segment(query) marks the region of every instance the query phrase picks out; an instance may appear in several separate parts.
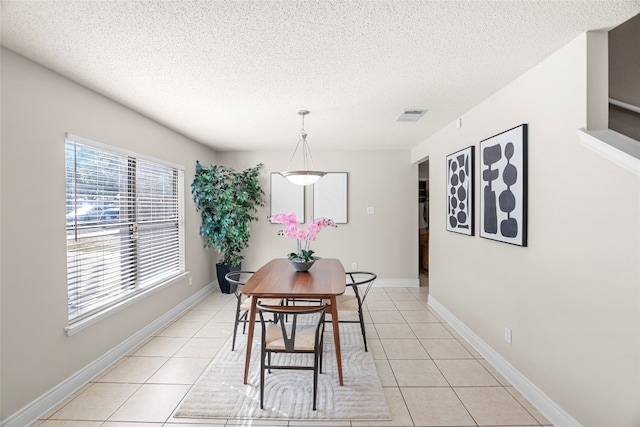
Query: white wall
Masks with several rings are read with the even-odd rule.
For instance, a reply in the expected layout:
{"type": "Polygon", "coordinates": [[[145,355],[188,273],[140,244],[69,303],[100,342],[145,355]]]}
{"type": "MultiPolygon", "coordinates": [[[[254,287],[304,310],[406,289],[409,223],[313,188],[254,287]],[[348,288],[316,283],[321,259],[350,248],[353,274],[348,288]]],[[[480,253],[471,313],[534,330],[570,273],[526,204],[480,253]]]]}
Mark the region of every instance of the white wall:
{"type": "MultiPolygon", "coordinates": [[[[319,169],[335,172],[348,172],[348,223],[323,230],[311,247],[319,257],[339,258],[348,271],[356,261],[358,269],[377,272],[379,279],[376,283],[388,285],[417,286],[418,265],[417,202],[417,166],[410,164],[410,153],[406,150],[372,151],[329,151],[313,150],[314,162],[319,169]],[[367,214],[367,207],[373,207],[375,214],[367,214]]],[[[265,168],[261,181],[266,194],[266,203],[259,213],[260,220],[251,224],[252,235],[249,246],[244,254],[243,268],[255,269],[275,257],[284,257],[296,249],[296,241],[276,234],[283,226],[268,223],[270,193],[269,182],[270,173],[286,169],[292,152],[261,151],[257,152],[235,152],[219,153],[220,162],[242,170],[263,161],[265,168]]],[[[313,187],[308,185],[305,189],[305,216],[307,220],[313,216],[313,187]]]]}
{"type": "MultiPolygon", "coordinates": [[[[243,267],[255,269],[273,257],[283,257],[295,248],[294,241],[276,235],[279,226],[266,223],[269,212],[269,173],[286,168],[291,152],[216,153],[3,47],[1,53],[2,114],[1,133],[1,232],[2,236],[1,295],[1,421],[15,415],[112,349],[215,280],[213,264],[219,258],[213,249],[203,249],[203,241],[198,234],[200,218],[191,199],[190,186],[194,176],[196,159],[205,165],[215,163],[244,168],[263,162],[266,168],[261,178],[268,202],[260,212],[261,221],[252,225],[253,234],[243,267]],[[65,131],[185,166],[186,264],[195,284],[189,288],[185,279],[71,337],[66,336],[63,329],[67,324],[67,292],[66,288],[64,139],[65,131]]],[[[410,165],[410,151],[314,152],[314,163],[328,170],[349,173],[349,223],[322,232],[312,247],[320,256],[341,258],[347,269],[356,261],[358,268],[377,272],[383,285],[417,285],[418,266],[417,205],[417,166],[410,165]],[[365,214],[368,206],[375,207],[375,215],[365,214]]],[[[312,215],[312,189],[307,188],[306,218],[312,215]]]]}
{"type": "Polygon", "coordinates": [[[203,249],[198,233],[200,221],[195,209],[186,209],[186,266],[193,277],[193,286],[189,288],[185,279],[69,338],[63,330],[67,323],[66,255],[65,244],[65,131],[185,166],[185,198],[191,203],[189,186],[195,171],[195,160],[215,161],[214,152],[138,114],[28,60],[3,47],[1,53],[2,118],[1,129],[1,255],[1,368],[1,420],[5,419],[134,334],[214,280],[210,266],[214,254],[203,249]]]}
{"type": "MultiPolygon", "coordinates": [[[[575,130],[587,127],[587,66],[588,39],[602,46],[601,37],[591,34],[582,36],[462,116],[462,129],[456,129],[454,122],[412,150],[413,162],[428,156],[430,161],[430,254],[430,294],[579,423],[585,426],[636,426],[640,424],[640,181],[637,176],[580,145],[575,130]],[[480,238],[445,232],[445,156],[515,126],[522,123],[529,124],[529,196],[528,247],[524,248],[480,238]],[[513,342],[510,346],[503,339],[504,327],[512,328],[513,342]]],[[[480,227],[476,203],[476,231],[480,227]]],[[[476,196],[481,191],[476,179],[476,196]]],[[[593,86],[593,75],[589,75],[589,84],[593,86]]]]}

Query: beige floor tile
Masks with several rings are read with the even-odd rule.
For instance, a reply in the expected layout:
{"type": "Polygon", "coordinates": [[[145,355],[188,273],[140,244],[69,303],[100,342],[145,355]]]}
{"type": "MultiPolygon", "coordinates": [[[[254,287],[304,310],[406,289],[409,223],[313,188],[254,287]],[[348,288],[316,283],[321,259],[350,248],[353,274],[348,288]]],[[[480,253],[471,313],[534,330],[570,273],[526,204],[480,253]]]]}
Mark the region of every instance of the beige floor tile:
{"type": "Polygon", "coordinates": [[[440,323],[440,321],[428,310],[426,308],[416,311],[402,311],[401,314],[405,321],[410,324],[419,323],[440,323]]]}
{"type": "MultiPolygon", "coordinates": [[[[161,427],[166,425],[167,424],[161,423],[148,423],[128,422],[106,422],[101,425],[101,427],[161,427]]],[[[184,425],[181,427],[185,427],[184,425]]]]}
{"type": "Polygon", "coordinates": [[[87,390],[95,384],[93,383],[88,383],[81,387],[69,396],[61,401],[54,407],[48,411],[42,416],[41,415],[40,420],[44,420],[49,418],[63,407],[85,392],[87,390]]]}
{"type": "Polygon", "coordinates": [[[388,360],[384,359],[376,359],[374,361],[382,387],[390,387],[397,386],[398,384],[395,377],[388,360]]]}
{"type": "Polygon", "coordinates": [[[166,423],[162,424],[165,427],[214,427],[225,426],[227,422],[227,419],[207,419],[185,418],[177,418],[172,416],[166,423]]]}
{"type": "Polygon", "coordinates": [[[467,342],[463,340],[459,340],[460,344],[464,346],[472,355],[474,358],[479,359],[483,359],[483,357],[472,345],[467,342]]]}
{"type": "Polygon", "coordinates": [[[101,421],[88,421],[84,420],[80,421],[68,420],[44,420],[44,421],[37,423],[32,424],[30,427],[100,427],[104,425],[101,421]]]}
{"type": "Polygon", "coordinates": [[[421,344],[418,339],[380,339],[386,355],[389,360],[398,359],[410,360],[413,359],[430,359],[428,354],[421,344]]]}
{"type": "Polygon", "coordinates": [[[476,360],[436,360],[434,361],[452,387],[465,386],[471,387],[476,386],[482,386],[491,387],[500,385],[496,379],[476,360]]]}
{"type": "Polygon", "coordinates": [[[113,368],[97,379],[96,382],[123,383],[137,383],[141,384],[148,380],[156,371],[170,359],[166,357],[143,357],[131,356],[120,360],[113,368]]]}
{"type": "Polygon", "coordinates": [[[407,407],[400,391],[399,387],[383,387],[383,389],[390,414],[392,420],[376,421],[352,421],[352,426],[355,427],[373,426],[382,427],[398,427],[413,426],[413,423],[407,407]]]}
{"type": "Polygon", "coordinates": [[[405,400],[415,426],[475,426],[476,424],[452,389],[448,387],[431,387],[427,388],[410,387],[406,388],[401,388],[402,393],[405,400]]]}
{"type": "MultiPolygon", "coordinates": [[[[480,425],[550,425],[549,421],[519,393],[475,350],[457,334],[427,302],[428,288],[381,288],[372,288],[367,298],[365,317],[369,351],[374,359],[393,420],[375,421],[323,421],[225,420],[175,418],[171,416],[187,392],[232,333],[236,299],[234,295],[223,295],[217,289],[184,315],[73,395],[62,402],[38,421],[37,427],[151,427],[258,426],[329,426],[336,427],[387,426],[475,425],[472,414],[480,425]]],[[[325,338],[328,347],[334,346],[330,326],[325,338]]],[[[339,328],[353,328],[359,332],[359,324],[342,324],[339,328]]],[[[362,345],[360,333],[352,344],[362,345]]],[[[238,344],[247,338],[238,331],[238,344]]],[[[341,313],[341,319],[346,319],[347,313],[341,313]]],[[[256,328],[256,340],[261,335],[256,328]]]]}
{"type": "Polygon", "coordinates": [[[183,385],[145,384],[132,395],[109,419],[109,421],[159,422],[165,422],[175,410],[191,386],[183,385]]]}
{"type": "Polygon", "coordinates": [[[182,315],[175,321],[186,322],[195,322],[203,324],[207,323],[213,316],[220,309],[212,310],[201,308],[193,308],[182,315]]]}
{"type": "MultiPolygon", "coordinates": [[[[233,332],[234,324],[233,315],[230,320],[226,322],[211,321],[206,323],[194,336],[196,338],[227,338],[231,336],[233,332]]],[[[239,323],[238,328],[238,334],[242,334],[243,323],[239,323]]]]}
{"type": "Polygon", "coordinates": [[[390,300],[389,296],[388,295],[383,287],[373,287],[367,295],[367,302],[369,299],[378,301],[383,300],[390,300]]]}
{"type": "Polygon", "coordinates": [[[428,277],[424,276],[425,275],[420,275],[420,279],[421,285],[422,286],[409,288],[409,291],[421,300],[425,302],[426,303],[428,296],[429,292],[428,283],[428,277]]]}
{"type": "Polygon", "coordinates": [[[390,287],[385,289],[390,299],[395,301],[400,300],[410,300],[416,298],[414,294],[409,291],[409,288],[403,287],[390,287]]]}
{"type": "Polygon", "coordinates": [[[162,330],[156,334],[156,336],[171,337],[182,337],[189,338],[195,335],[203,326],[201,322],[176,321],[162,330]]]}
{"type": "Polygon", "coordinates": [[[449,332],[442,324],[436,323],[418,323],[416,324],[411,324],[409,325],[415,334],[419,338],[454,338],[449,332]]]}
{"type": "Polygon", "coordinates": [[[446,321],[436,310],[429,306],[427,306],[430,312],[442,323],[447,323],[446,321]]]}
{"type": "Polygon", "coordinates": [[[375,328],[377,332],[380,339],[393,338],[417,338],[408,324],[402,323],[392,323],[388,324],[382,323],[375,323],[375,328]]]}
{"type": "Polygon", "coordinates": [[[419,301],[415,299],[409,300],[393,300],[394,304],[398,310],[414,311],[418,311],[425,310],[426,308],[423,302],[419,301]]]}
{"type": "Polygon", "coordinates": [[[544,426],[549,426],[553,424],[545,417],[519,392],[512,386],[509,386],[504,388],[508,392],[529,412],[540,424],[544,426]]]}
{"type": "Polygon", "coordinates": [[[380,338],[376,329],[373,324],[369,323],[370,324],[365,323],[365,330],[367,338],[368,339],[378,339],[380,338]]]}
{"type": "Polygon", "coordinates": [[[165,364],[147,381],[148,383],[177,384],[194,384],[204,370],[211,363],[211,358],[197,358],[173,357],[165,364]]]}
{"type": "Polygon", "coordinates": [[[367,298],[365,302],[366,309],[370,311],[392,311],[396,310],[396,307],[392,301],[388,299],[384,300],[374,300],[367,298]]]}
{"type": "Polygon", "coordinates": [[[378,359],[382,359],[386,360],[387,357],[381,342],[379,339],[368,339],[367,341],[368,347],[368,351],[371,352],[372,356],[374,360],[378,359]]]}
{"type": "Polygon", "coordinates": [[[508,387],[506,386],[511,386],[511,383],[498,372],[489,362],[484,359],[478,359],[479,363],[488,370],[490,374],[503,386],[508,387]]]}
{"type": "Polygon", "coordinates": [[[473,359],[474,357],[456,339],[422,339],[420,340],[432,359],[473,359]]]}
{"type": "Polygon", "coordinates": [[[215,356],[229,338],[192,338],[176,352],[174,357],[194,357],[198,358],[203,357],[207,357],[211,358],[215,356]]]}
{"type": "Polygon", "coordinates": [[[220,323],[226,323],[233,322],[235,318],[235,308],[234,306],[233,310],[222,310],[217,313],[213,316],[211,318],[209,322],[220,323]]]}
{"type": "Polygon", "coordinates": [[[82,393],[50,417],[52,419],[102,421],[106,420],[142,386],[138,384],[95,383],[89,387],[82,393]]]}
{"type": "Polygon", "coordinates": [[[445,387],[449,385],[445,378],[432,360],[390,360],[389,363],[396,380],[400,387],[433,387],[440,386],[445,387]]]}
{"type": "Polygon", "coordinates": [[[179,337],[154,337],[134,353],[135,356],[147,356],[170,357],[174,355],[188,340],[187,338],[179,337]]]}
{"type": "Polygon", "coordinates": [[[184,314],[178,319],[179,321],[196,322],[203,324],[203,325],[211,319],[217,311],[213,311],[198,309],[192,309],[184,314]]]}
{"type": "Polygon", "coordinates": [[[35,424],[31,424],[31,427],[100,427],[104,425],[101,421],[85,421],[63,420],[45,420],[35,424]]]}
{"type": "Polygon", "coordinates": [[[461,335],[450,325],[447,323],[443,323],[443,324],[445,327],[454,338],[459,339],[463,339],[461,335]]]}
{"type": "Polygon", "coordinates": [[[384,310],[380,311],[370,311],[371,319],[374,324],[381,323],[394,323],[405,324],[405,321],[399,311],[395,310],[384,310]]]}
{"type": "Polygon", "coordinates": [[[502,387],[454,387],[455,392],[476,421],[478,425],[482,426],[515,425],[537,425],[536,420],[523,407],[517,400],[502,387]]]}

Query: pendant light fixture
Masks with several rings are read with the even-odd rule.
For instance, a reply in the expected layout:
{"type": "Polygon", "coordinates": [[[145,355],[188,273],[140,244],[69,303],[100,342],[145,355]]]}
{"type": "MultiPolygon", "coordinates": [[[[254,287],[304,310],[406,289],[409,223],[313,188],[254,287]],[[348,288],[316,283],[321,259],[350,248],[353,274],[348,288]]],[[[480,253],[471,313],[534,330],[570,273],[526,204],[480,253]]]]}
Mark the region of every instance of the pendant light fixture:
{"type": "Polygon", "coordinates": [[[314,167],[313,161],[311,155],[306,138],[307,138],[307,134],[304,128],[304,117],[310,113],[306,110],[302,110],[297,113],[302,116],[302,127],[299,140],[298,141],[286,171],[279,173],[284,177],[295,185],[306,186],[315,183],[326,174],[325,172],[310,170],[309,167],[314,167]],[[303,169],[299,170],[290,170],[292,162],[302,142],[302,165],[303,169]]]}

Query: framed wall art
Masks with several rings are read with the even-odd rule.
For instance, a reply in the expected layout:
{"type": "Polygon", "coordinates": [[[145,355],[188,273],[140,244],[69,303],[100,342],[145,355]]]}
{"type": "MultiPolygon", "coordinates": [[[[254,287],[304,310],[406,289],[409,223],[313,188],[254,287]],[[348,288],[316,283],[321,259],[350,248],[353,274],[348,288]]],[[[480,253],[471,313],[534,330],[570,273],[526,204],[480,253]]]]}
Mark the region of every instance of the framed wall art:
{"type": "Polygon", "coordinates": [[[296,185],[290,182],[278,173],[270,173],[270,216],[281,213],[287,214],[293,212],[300,223],[304,222],[304,187],[296,185]]]}
{"type": "Polygon", "coordinates": [[[446,164],[447,174],[446,181],[447,189],[446,194],[447,216],[447,221],[446,230],[472,236],[474,235],[474,182],[475,146],[470,146],[446,157],[446,164]]]}
{"type": "Polygon", "coordinates": [[[480,142],[480,232],[481,237],[521,246],[527,246],[527,124],[523,124],[480,142]]]}
{"type": "Polygon", "coordinates": [[[328,218],[339,224],[343,224],[348,222],[347,210],[348,194],[348,176],[347,172],[332,172],[327,174],[315,183],[313,185],[313,215],[314,219],[323,218],[328,218]]]}

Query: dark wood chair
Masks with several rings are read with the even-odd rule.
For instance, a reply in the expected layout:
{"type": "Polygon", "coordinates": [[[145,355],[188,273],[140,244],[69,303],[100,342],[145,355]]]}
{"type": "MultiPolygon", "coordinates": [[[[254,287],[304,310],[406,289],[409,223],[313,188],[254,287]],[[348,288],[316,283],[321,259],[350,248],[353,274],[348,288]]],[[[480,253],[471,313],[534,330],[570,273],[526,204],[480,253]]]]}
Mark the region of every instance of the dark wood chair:
{"type": "Polygon", "coordinates": [[[262,328],[260,367],[260,405],[264,410],[264,394],[265,372],[273,370],[287,369],[294,370],[313,370],[313,410],[316,410],[318,377],[322,370],[322,354],[326,304],[308,306],[310,305],[265,305],[262,300],[257,302],[257,308],[262,328]],[[307,353],[313,355],[313,363],[290,365],[276,364],[277,357],[272,361],[273,353],[307,353]],[[265,320],[265,314],[272,314],[278,318],[277,322],[272,322],[265,320]]]}
{"type": "MultiPolygon", "coordinates": [[[[232,350],[234,352],[238,325],[243,322],[243,329],[242,334],[246,333],[246,325],[248,321],[248,316],[251,306],[251,298],[243,294],[241,290],[244,285],[254,273],[253,271],[248,271],[232,271],[226,274],[225,277],[237,299],[232,344],[232,350]]],[[[262,299],[263,303],[270,305],[278,305],[282,304],[282,299],[262,299]]]]}
{"type": "Polygon", "coordinates": [[[368,293],[377,277],[376,273],[362,271],[346,272],[347,281],[346,286],[352,289],[354,293],[347,292],[337,297],[336,301],[338,312],[343,311],[347,311],[356,312],[358,316],[358,320],[350,320],[339,317],[339,323],[360,323],[361,331],[363,338],[365,351],[368,351],[363,310],[363,305],[368,293]]]}

